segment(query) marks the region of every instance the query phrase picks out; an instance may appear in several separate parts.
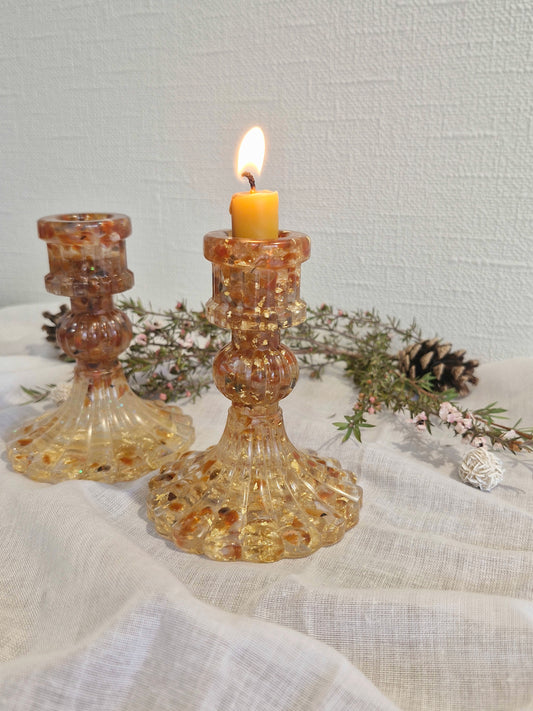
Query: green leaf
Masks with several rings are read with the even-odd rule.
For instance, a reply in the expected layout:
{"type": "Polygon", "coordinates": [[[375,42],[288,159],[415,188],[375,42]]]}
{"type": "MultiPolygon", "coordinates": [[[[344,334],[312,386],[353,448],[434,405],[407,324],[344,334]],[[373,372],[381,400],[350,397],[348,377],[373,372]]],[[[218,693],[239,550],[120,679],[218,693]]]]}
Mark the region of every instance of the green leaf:
{"type": "Polygon", "coordinates": [[[46,399],[49,397],[51,389],[56,386],[53,384],[49,384],[44,387],[30,388],[20,386],[23,392],[30,397],[30,400],[22,404],[27,404],[30,402],[37,403],[46,399]]]}
{"type": "Polygon", "coordinates": [[[334,422],[333,425],[338,428],[336,429],[343,430],[344,430],[348,428],[349,427],[349,423],[347,422],[334,422]]]}

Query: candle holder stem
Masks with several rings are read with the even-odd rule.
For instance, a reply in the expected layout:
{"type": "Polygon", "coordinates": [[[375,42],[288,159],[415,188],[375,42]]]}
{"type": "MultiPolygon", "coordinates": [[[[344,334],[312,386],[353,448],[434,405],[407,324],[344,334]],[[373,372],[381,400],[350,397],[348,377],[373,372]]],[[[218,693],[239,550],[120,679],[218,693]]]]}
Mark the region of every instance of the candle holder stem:
{"type": "Polygon", "coordinates": [[[232,401],[224,431],[219,443],[202,452],[187,453],[174,464],[164,466],[159,474],[151,480],[148,511],[159,532],[185,551],[206,555],[217,560],[244,560],[269,563],[281,558],[306,556],[321,547],[335,543],[358,521],[362,493],[353,474],[341,468],[338,462],[297,450],[287,436],[278,402],[292,391],[297,381],[298,367],[295,356],[280,340],[280,329],[299,323],[305,318],[305,303],[299,298],[300,264],[309,256],[309,238],[298,233],[283,232],[275,242],[234,241],[226,231],[207,234],[204,241],[204,253],[213,264],[213,297],[206,306],[210,322],[232,329],[232,341],[217,354],[214,363],[214,377],[217,388],[232,401]]]}

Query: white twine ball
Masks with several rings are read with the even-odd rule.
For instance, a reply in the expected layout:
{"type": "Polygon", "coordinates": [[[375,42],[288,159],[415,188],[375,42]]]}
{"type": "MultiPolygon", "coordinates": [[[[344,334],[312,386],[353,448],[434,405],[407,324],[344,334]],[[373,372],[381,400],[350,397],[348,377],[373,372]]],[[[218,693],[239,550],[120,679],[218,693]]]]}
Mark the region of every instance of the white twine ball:
{"type": "Polygon", "coordinates": [[[462,481],[482,490],[490,491],[503,480],[504,470],[500,460],[491,452],[484,448],[480,447],[472,450],[465,455],[459,469],[459,475],[462,481]]]}

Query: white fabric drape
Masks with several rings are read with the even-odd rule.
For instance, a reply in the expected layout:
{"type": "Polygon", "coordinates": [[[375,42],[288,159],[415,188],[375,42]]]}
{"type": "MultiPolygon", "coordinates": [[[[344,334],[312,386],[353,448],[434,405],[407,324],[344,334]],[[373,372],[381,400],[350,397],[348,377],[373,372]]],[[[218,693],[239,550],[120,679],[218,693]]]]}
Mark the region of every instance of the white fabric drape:
{"type": "MultiPolygon", "coordinates": [[[[506,469],[505,482],[488,494],[459,481],[457,467],[468,446],[446,433],[421,434],[402,416],[382,415],[364,436],[364,444],[342,443],[331,423],[349,411],[355,392],[340,371],[331,370],[319,384],[302,375],[294,393],[283,404],[287,430],[294,443],[333,456],[357,473],[365,494],[360,523],[338,544],[306,558],[269,564],[219,563],[180,552],[156,534],[143,506],[150,474],[134,482],[111,486],[84,480],[51,485],[36,483],[11,470],[4,453],[0,461],[0,709],[17,711],[278,710],[410,709],[469,710],[533,709],[533,457],[500,454],[506,469]]],[[[18,406],[23,399],[19,386],[64,381],[73,366],[59,362],[39,331],[41,307],[32,304],[0,310],[0,432],[50,405],[18,406]]],[[[533,424],[533,358],[481,365],[480,384],[468,401],[473,408],[496,400],[526,424],[533,424]]],[[[216,441],[222,432],[228,403],[214,388],[199,401],[184,408],[194,419],[198,450],[216,441]]]]}

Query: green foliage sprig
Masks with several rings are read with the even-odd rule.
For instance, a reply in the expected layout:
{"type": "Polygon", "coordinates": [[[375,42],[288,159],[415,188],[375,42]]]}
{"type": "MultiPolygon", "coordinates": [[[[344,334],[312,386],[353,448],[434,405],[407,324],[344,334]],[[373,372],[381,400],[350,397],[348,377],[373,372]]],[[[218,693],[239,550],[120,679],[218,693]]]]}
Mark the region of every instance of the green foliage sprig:
{"type": "MultiPolygon", "coordinates": [[[[450,388],[440,392],[436,390],[435,379],[429,372],[414,380],[399,369],[399,351],[402,346],[422,341],[422,335],[414,322],[403,328],[398,320],[390,318],[384,320],[374,311],[361,310],[346,312],[324,305],[314,309],[309,308],[307,321],[284,332],[284,341],[298,357],[301,367],[307,370],[312,378],[319,378],[329,365],[339,362],[344,364],[346,374],[359,391],[352,410],[343,420],[334,424],[344,435],[344,440],[354,437],[361,442],[362,429],[374,426],[368,418],[384,409],[397,413],[408,413],[414,427],[430,432],[437,422],[475,446],[489,446],[517,453],[533,451],[533,428],[520,426],[520,420],[511,426],[502,423],[506,410],[493,403],[473,411],[460,408],[456,391],[450,388]]],[[[184,302],[180,302],[172,309],[161,311],[146,307],[140,301],[126,298],[118,305],[128,313],[134,328],[134,337],[130,346],[123,356],[122,363],[133,390],[143,397],[172,401],[198,397],[212,384],[212,359],[227,340],[227,334],[208,322],[204,312],[188,309],[184,302]]],[[[42,388],[34,391],[26,390],[34,399],[42,399],[50,390],[42,388]]]]}
{"type": "Polygon", "coordinates": [[[374,426],[368,422],[368,417],[385,408],[396,413],[408,412],[414,425],[431,433],[432,424],[441,424],[476,447],[491,445],[495,449],[505,449],[515,453],[533,451],[533,427],[520,427],[520,420],[510,426],[499,422],[494,418],[505,419],[506,410],[493,403],[473,411],[460,408],[457,403],[459,395],[452,387],[439,392],[435,390],[435,379],[429,372],[414,380],[398,368],[400,347],[414,342],[422,342],[422,335],[415,322],[405,328],[394,318],[381,319],[375,311],[344,312],[325,305],[311,311],[306,323],[289,333],[289,337],[285,339],[306,365],[311,368],[311,375],[317,378],[328,363],[339,361],[344,362],[346,372],[360,391],[352,412],[334,425],[344,433],[344,441],[353,436],[361,442],[361,429],[374,426]]]}
{"type": "Polygon", "coordinates": [[[158,311],[144,306],[140,301],[126,298],[118,305],[127,312],[133,325],[134,337],[122,360],[123,368],[133,390],[142,397],[173,401],[189,398],[194,399],[201,395],[212,383],[212,358],[226,342],[226,334],[219,328],[208,322],[203,311],[189,310],[184,302],[178,302],[173,310],[158,311]]]}

